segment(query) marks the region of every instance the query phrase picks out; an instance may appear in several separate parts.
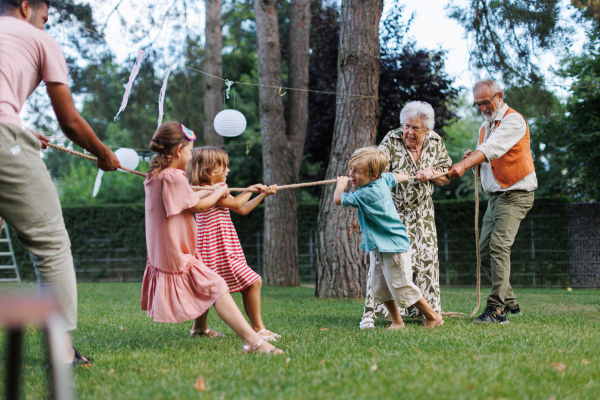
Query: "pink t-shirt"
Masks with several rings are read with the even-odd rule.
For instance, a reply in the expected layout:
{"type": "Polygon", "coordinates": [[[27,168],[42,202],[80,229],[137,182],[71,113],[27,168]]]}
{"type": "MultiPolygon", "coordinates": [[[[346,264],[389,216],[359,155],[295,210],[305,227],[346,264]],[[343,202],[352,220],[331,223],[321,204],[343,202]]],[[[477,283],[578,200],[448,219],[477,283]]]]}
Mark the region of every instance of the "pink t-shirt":
{"type": "Polygon", "coordinates": [[[55,40],[45,32],[26,22],[13,17],[0,17],[0,123],[4,123],[21,126],[19,115],[25,101],[42,81],[68,85],[68,71],[64,56],[55,40]]]}

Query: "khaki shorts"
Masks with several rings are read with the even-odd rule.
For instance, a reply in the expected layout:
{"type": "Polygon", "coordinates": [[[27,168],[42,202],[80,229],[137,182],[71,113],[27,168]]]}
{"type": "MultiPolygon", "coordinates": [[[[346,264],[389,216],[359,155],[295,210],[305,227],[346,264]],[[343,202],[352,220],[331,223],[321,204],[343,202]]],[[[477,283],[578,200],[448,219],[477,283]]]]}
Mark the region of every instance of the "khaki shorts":
{"type": "Polygon", "coordinates": [[[396,301],[399,307],[406,308],[420,300],[423,295],[420,290],[413,282],[412,276],[411,251],[399,253],[383,253],[376,250],[371,250],[373,256],[375,261],[372,278],[372,290],[375,301],[382,303],[392,300],[396,301]]]}

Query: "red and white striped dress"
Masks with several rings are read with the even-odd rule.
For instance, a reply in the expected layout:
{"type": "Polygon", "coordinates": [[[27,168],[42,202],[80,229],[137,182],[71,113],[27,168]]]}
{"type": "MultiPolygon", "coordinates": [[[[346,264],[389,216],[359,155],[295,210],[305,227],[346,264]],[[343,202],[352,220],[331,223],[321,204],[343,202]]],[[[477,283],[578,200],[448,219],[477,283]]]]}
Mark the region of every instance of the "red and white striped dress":
{"type": "Polygon", "coordinates": [[[237,292],[247,288],[261,277],[248,266],[236,231],[230,216],[230,210],[216,205],[205,211],[196,214],[196,221],[198,229],[196,246],[206,266],[221,276],[228,284],[230,292],[237,292]]]}

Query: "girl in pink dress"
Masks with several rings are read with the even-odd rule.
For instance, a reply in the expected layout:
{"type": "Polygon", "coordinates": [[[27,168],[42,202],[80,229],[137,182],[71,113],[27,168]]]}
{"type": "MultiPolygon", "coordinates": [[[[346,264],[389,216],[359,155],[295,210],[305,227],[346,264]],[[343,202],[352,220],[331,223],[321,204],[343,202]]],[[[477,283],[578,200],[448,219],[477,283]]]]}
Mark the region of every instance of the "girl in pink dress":
{"type": "Polygon", "coordinates": [[[196,248],[195,240],[196,234],[195,212],[201,212],[211,207],[220,199],[228,195],[227,185],[222,184],[212,192],[202,190],[198,195],[193,191],[185,177],[185,170],[190,158],[195,134],[180,123],[171,121],[161,124],[153,136],[150,149],[158,154],[151,160],[150,168],[145,181],[145,212],[148,259],[144,275],[141,297],[141,307],[154,321],[176,323],[199,318],[214,304],[217,315],[244,340],[243,350],[247,352],[257,351],[263,353],[283,354],[282,350],[275,348],[249,326],[230,294],[226,282],[218,275],[205,266],[196,248]]]}
{"type": "MultiPolygon", "coordinates": [[[[276,185],[270,187],[260,184],[249,186],[262,192],[251,200],[252,192],[245,192],[235,197],[230,195],[217,201],[216,205],[196,214],[196,221],[198,226],[197,247],[205,264],[224,279],[229,287],[229,292],[241,292],[244,308],[254,330],[268,341],[274,341],[281,336],[266,329],[261,316],[261,277],[248,266],[234,226],[230,216],[230,210],[242,215],[246,215],[258,205],[266,196],[276,193],[278,189],[276,185]]],[[[225,183],[229,170],[228,166],[229,162],[227,153],[220,149],[213,147],[204,147],[192,150],[192,158],[187,173],[189,182],[195,186],[213,186],[225,183]]],[[[205,314],[192,329],[191,335],[223,336],[221,333],[208,329],[205,314]]]]}

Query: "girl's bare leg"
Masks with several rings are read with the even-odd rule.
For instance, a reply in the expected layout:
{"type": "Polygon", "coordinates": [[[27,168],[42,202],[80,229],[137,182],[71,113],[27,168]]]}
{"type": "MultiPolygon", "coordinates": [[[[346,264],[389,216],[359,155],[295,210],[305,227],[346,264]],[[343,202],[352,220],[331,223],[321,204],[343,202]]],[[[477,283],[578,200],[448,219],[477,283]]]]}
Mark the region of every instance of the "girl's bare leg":
{"type": "Polygon", "coordinates": [[[241,291],[244,309],[254,331],[258,332],[266,329],[266,328],[262,320],[261,311],[261,295],[262,279],[259,279],[247,288],[241,291]]]}
{"type": "MultiPolygon", "coordinates": [[[[253,345],[264,339],[264,338],[253,330],[244,317],[229,293],[225,293],[214,303],[215,310],[219,316],[237,335],[241,337],[245,345],[253,345]]],[[[269,343],[265,341],[258,349],[259,352],[266,352],[270,350],[274,347],[269,343]]],[[[278,349],[273,354],[283,354],[283,351],[278,349]]]]}
{"type": "Polygon", "coordinates": [[[199,332],[205,332],[208,328],[207,323],[207,319],[209,311],[208,309],[206,312],[199,317],[195,319],[194,320],[192,329],[199,332]]]}
{"type": "Polygon", "coordinates": [[[391,300],[383,303],[388,311],[392,320],[392,323],[388,329],[391,330],[403,329],[405,326],[399,311],[398,306],[395,300],[391,300]]]}

